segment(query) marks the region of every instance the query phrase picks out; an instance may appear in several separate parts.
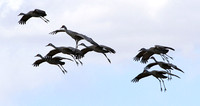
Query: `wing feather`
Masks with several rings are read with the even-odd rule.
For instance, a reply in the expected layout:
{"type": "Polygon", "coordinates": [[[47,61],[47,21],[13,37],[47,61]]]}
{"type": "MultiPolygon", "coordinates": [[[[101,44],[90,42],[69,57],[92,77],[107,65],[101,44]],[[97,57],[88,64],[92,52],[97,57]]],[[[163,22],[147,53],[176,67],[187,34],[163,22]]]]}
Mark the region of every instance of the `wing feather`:
{"type": "Polygon", "coordinates": [[[143,56],[146,51],[140,51],[134,58],[135,61],[139,61],[142,56],[143,56]]]}
{"type": "Polygon", "coordinates": [[[137,82],[141,79],[149,76],[152,74],[146,73],[141,73],[133,79],[132,78],[132,82],[137,82]]]}
{"type": "Polygon", "coordinates": [[[60,30],[56,30],[49,33],[49,34],[53,34],[52,35],[59,33],[57,32],[67,32],[65,30],[61,29],[60,30]]]}
{"type": "Polygon", "coordinates": [[[37,67],[38,66],[42,63],[46,61],[43,59],[40,59],[36,60],[33,64],[33,66],[37,67]]]}
{"type": "Polygon", "coordinates": [[[26,24],[26,21],[32,17],[29,15],[23,15],[21,19],[20,19],[18,23],[21,24],[26,24]]]}

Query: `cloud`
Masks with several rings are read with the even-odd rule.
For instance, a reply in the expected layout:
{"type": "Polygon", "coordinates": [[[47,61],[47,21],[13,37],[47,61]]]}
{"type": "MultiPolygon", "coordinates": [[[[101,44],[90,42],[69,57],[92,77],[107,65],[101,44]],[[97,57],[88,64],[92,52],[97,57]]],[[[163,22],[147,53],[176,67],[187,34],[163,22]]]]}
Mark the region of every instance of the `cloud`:
{"type": "Polygon", "coordinates": [[[22,4],[23,2],[23,0],[1,0],[0,3],[0,8],[1,6],[0,10],[1,10],[0,18],[5,18],[9,12],[18,10],[22,4]]]}
{"type": "MultiPolygon", "coordinates": [[[[191,8],[184,8],[188,4],[184,2],[177,5],[174,1],[166,0],[112,0],[108,1],[100,0],[74,0],[66,1],[62,0],[50,1],[48,0],[35,2],[34,0],[22,1],[24,0],[4,0],[0,2],[0,21],[6,23],[7,27],[6,27],[0,23],[1,34],[0,39],[1,43],[0,48],[4,49],[1,53],[0,58],[6,61],[1,66],[0,84],[1,88],[0,91],[1,95],[0,98],[4,98],[6,95],[7,101],[11,101],[13,95],[16,95],[16,92],[31,91],[45,86],[52,82],[62,82],[59,78],[61,73],[58,67],[49,65],[44,63],[40,67],[34,68],[31,64],[37,59],[32,56],[38,53],[45,55],[51,48],[45,48],[44,46],[50,42],[59,46],[74,46],[75,42],[71,37],[64,33],[55,35],[49,35],[49,32],[60,28],[64,24],[71,30],[84,34],[92,38],[99,43],[113,48],[116,50],[116,54],[108,54],[108,57],[112,60],[111,66],[103,55],[91,53],[87,54],[83,60],[90,68],[90,64],[103,65],[101,68],[105,66],[112,67],[117,70],[116,65],[123,67],[121,64],[125,64],[132,61],[133,56],[135,56],[138,50],[142,47],[148,48],[156,44],[164,45],[173,47],[177,50],[173,53],[179,58],[188,59],[187,61],[193,62],[190,58],[198,60],[199,46],[199,31],[198,27],[199,23],[199,15],[195,16],[198,12],[191,8]],[[38,18],[30,19],[26,25],[20,25],[16,22],[22,17],[17,17],[18,12],[27,12],[36,8],[44,9],[47,13],[47,17],[45,17],[51,21],[47,24],[38,18]],[[15,14],[11,18],[9,14],[15,14]]],[[[88,69],[84,67],[78,67],[74,64],[70,64],[69,67],[72,72],[77,69],[78,70],[83,68],[88,69]]],[[[95,77],[95,72],[94,75],[88,75],[88,81],[91,76],[95,77]]],[[[75,71],[74,73],[79,73],[79,71],[75,71]]],[[[198,74],[193,77],[198,77],[199,73],[198,74]]],[[[183,61],[177,61],[181,63],[183,61]]]]}

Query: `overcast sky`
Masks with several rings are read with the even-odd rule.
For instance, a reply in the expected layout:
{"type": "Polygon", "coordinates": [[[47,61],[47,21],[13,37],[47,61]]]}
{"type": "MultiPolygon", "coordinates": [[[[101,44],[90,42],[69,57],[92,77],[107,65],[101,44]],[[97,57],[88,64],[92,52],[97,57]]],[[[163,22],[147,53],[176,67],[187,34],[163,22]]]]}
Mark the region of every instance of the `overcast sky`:
{"type": "MultiPolygon", "coordinates": [[[[200,1],[194,0],[53,0],[55,1],[43,0],[38,1],[32,0],[0,0],[0,46],[1,50],[0,55],[1,60],[0,81],[0,105],[3,106],[91,106],[181,106],[199,106],[200,73],[199,69],[200,49],[200,38],[199,34],[200,20],[200,1]],[[112,61],[111,65],[102,54],[93,52],[86,54],[82,61],[84,66],[77,66],[75,62],[65,61],[67,63],[64,66],[68,72],[65,76],[58,67],[44,63],[37,67],[33,67],[32,63],[39,58],[33,57],[39,53],[44,55],[53,48],[44,46],[51,42],[57,46],[70,46],[75,47],[75,43],[73,39],[65,33],[61,33],[54,35],[50,35],[49,33],[61,27],[62,25],[66,25],[68,29],[87,35],[100,44],[106,45],[116,50],[116,54],[107,54],[112,61]],[[175,58],[171,62],[183,70],[184,74],[175,70],[173,73],[181,77],[182,79],[174,78],[170,81],[166,80],[165,84],[167,88],[167,92],[160,92],[159,83],[157,79],[152,76],[141,80],[137,83],[132,83],[131,80],[144,70],[145,64],[133,61],[133,57],[137,54],[139,49],[143,47],[148,48],[157,44],[173,47],[176,51],[170,51],[169,55],[175,58]],[[28,20],[26,25],[17,24],[21,17],[16,15],[22,12],[26,13],[37,8],[45,10],[47,14],[46,18],[50,20],[48,24],[38,18],[32,18],[28,20]]],[[[158,67],[154,67],[155,70],[163,70],[158,67]]],[[[158,56],[156,56],[159,61],[163,60],[158,56]]],[[[59,54],[68,58],[70,56],[59,54]]],[[[80,41],[89,45],[86,41],[80,41]]],[[[149,62],[153,62],[151,59],[149,62]]]]}

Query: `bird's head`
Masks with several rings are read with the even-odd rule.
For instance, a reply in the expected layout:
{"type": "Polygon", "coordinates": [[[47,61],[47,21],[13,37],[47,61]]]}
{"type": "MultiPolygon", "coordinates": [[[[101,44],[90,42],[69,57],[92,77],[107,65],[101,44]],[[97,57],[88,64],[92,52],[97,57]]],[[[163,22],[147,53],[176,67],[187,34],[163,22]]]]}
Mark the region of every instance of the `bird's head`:
{"type": "Polygon", "coordinates": [[[46,48],[48,46],[53,46],[52,42],[51,44],[50,42],[47,46],[46,44],[46,48]]]}
{"type": "Polygon", "coordinates": [[[77,46],[81,46],[88,47],[83,43],[82,43],[77,46]]]}
{"type": "Polygon", "coordinates": [[[17,16],[24,15],[26,14],[23,13],[21,13],[17,16]]]}
{"type": "Polygon", "coordinates": [[[144,48],[142,48],[138,51],[146,51],[146,49],[144,48]]]}
{"type": "Polygon", "coordinates": [[[66,26],[64,25],[62,25],[61,28],[66,28],[66,26]]]}
{"type": "Polygon", "coordinates": [[[42,57],[42,55],[40,54],[38,54],[34,57],[42,57]]]}

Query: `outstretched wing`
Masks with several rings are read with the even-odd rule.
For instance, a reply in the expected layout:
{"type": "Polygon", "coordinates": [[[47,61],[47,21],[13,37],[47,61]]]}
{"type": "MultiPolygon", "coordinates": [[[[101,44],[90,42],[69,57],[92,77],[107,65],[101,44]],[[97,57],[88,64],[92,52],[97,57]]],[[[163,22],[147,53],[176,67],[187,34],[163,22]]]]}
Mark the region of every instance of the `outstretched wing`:
{"type": "Polygon", "coordinates": [[[155,53],[148,51],[146,51],[143,56],[141,60],[141,63],[147,63],[148,59],[155,53]]]}
{"type": "Polygon", "coordinates": [[[56,56],[51,59],[54,59],[55,61],[59,61],[65,59],[72,61],[74,61],[72,59],[63,57],[57,56],[56,56]]]}
{"type": "Polygon", "coordinates": [[[49,33],[49,34],[53,34],[52,35],[59,33],[57,32],[65,32],[65,30],[61,29],[60,30],[56,30],[49,33]]]}
{"type": "Polygon", "coordinates": [[[181,78],[180,77],[176,75],[166,71],[159,71],[159,73],[164,74],[166,74],[177,77],[177,78],[181,78]]]}
{"type": "Polygon", "coordinates": [[[107,51],[111,53],[116,53],[116,51],[110,47],[104,45],[100,45],[100,47],[101,47],[107,51]]]}
{"type": "Polygon", "coordinates": [[[183,71],[175,65],[173,64],[167,64],[177,70],[181,71],[183,73],[185,72],[183,71]]]}
{"type": "Polygon", "coordinates": [[[33,66],[37,67],[38,66],[42,63],[46,61],[43,59],[38,59],[40,60],[36,60],[33,64],[33,66]]]}
{"type": "Polygon", "coordinates": [[[47,57],[51,57],[57,54],[58,53],[60,53],[60,51],[56,49],[54,49],[50,51],[49,52],[46,56],[47,57]]]}
{"type": "Polygon", "coordinates": [[[149,69],[153,66],[159,64],[157,63],[151,63],[147,65],[144,69],[149,69]]]}
{"type": "Polygon", "coordinates": [[[82,34],[79,34],[79,36],[80,36],[87,41],[94,45],[98,46],[100,45],[93,40],[93,39],[82,34]]]}
{"type": "Polygon", "coordinates": [[[146,73],[141,73],[133,79],[130,81],[134,82],[138,82],[140,79],[150,76],[152,74],[146,73]]]}
{"type": "Polygon", "coordinates": [[[156,48],[160,49],[158,48],[162,49],[166,49],[164,50],[169,49],[174,51],[176,50],[170,47],[158,45],[155,45],[155,49],[156,48]]]}
{"type": "Polygon", "coordinates": [[[143,56],[146,51],[141,51],[133,58],[135,61],[139,61],[142,56],[143,56]]]}
{"type": "Polygon", "coordinates": [[[81,50],[82,57],[84,57],[84,55],[88,52],[93,51],[94,50],[89,47],[87,47],[82,49],[81,50]]]}
{"type": "Polygon", "coordinates": [[[21,19],[20,19],[18,23],[21,24],[26,24],[26,21],[32,17],[29,15],[23,15],[21,19]]]}

